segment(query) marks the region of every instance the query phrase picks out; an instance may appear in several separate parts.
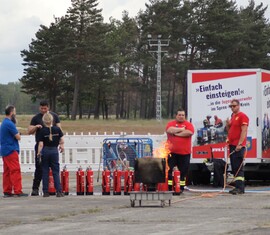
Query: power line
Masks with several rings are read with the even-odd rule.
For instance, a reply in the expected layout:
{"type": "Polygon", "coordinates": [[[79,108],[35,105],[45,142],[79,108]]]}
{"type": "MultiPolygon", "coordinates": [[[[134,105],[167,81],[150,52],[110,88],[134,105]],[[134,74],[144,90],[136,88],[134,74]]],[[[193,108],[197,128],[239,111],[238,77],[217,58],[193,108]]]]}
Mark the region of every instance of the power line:
{"type": "Polygon", "coordinates": [[[157,59],[156,57],[157,63],[157,78],[156,97],[156,119],[157,121],[161,121],[162,117],[162,109],[161,84],[161,64],[162,56],[161,58],[162,53],[166,53],[168,51],[162,51],[162,47],[169,46],[169,39],[161,39],[161,35],[159,35],[158,34],[157,39],[152,39],[152,35],[150,34],[148,34],[148,41],[150,48],[155,47],[158,49],[154,51],[149,51],[150,53],[157,54],[157,59]]]}

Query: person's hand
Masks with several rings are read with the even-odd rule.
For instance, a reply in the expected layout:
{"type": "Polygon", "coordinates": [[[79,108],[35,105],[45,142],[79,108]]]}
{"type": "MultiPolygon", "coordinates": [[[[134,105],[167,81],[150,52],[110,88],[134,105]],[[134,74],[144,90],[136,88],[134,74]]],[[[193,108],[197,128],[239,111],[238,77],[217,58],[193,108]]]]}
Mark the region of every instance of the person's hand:
{"type": "Polygon", "coordinates": [[[183,131],[187,129],[184,127],[180,127],[182,128],[178,128],[181,133],[183,131]]]}
{"type": "Polygon", "coordinates": [[[39,124],[35,126],[37,129],[43,128],[41,127],[43,126],[39,124]]]}
{"type": "Polygon", "coordinates": [[[226,126],[229,126],[230,124],[230,119],[228,117],[226,120],[226,126]]]}
{"type": "Polygon", "coordinates": [[[62,153],[64,152],[64,146],[63,145],[59,145],[59,152],[62,153]]]}
{"type": "Polygon", "coordinates": [[[243,146],[241,145],[237,145],[235,149],[236,152],[237,150],[237,152],[241,150],[243,146]]]}
{"type": "Polygon", "coordinates": [[[42,158],[41,153],[38,153],[37,156],[37,163],[40,164],[41,164],[42,158]]]}

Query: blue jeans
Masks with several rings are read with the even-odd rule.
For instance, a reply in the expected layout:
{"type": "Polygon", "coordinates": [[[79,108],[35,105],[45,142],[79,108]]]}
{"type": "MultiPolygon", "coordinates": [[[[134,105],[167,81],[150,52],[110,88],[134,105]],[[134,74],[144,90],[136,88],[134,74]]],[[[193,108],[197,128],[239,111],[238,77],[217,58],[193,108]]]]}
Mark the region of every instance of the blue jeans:
{"type": "Polygon", "coordinates": [[[57,192],[62,192],[60,181],[60,177],[59,172],[60,171],[59,156],[58,148],[56,147],[44,147],[42,151],[42,173],[43,189],[43,193],[47,193],[48,192],[49,178],[49,168],[53,169],[52,170],[54,182],[54,185],[57,192]]]}

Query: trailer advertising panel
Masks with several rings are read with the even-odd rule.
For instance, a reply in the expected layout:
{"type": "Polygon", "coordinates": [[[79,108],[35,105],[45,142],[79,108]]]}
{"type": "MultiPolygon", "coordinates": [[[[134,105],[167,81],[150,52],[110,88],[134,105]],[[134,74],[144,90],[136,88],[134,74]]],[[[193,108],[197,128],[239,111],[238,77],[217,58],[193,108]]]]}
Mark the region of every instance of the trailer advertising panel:
{"type": "Polygon", "coordinates": [[[262,154],[262,158],[270,158],[270,72],[264,71],[262,72],[261,81],[261,89],[262,87],[261,94],[262,98],[260,99],[262,100],[261,104],[262,108],[262,112],[261,121],[262,121],[261,126],[261,140],[262,154]]]}
{"type": "MultiPolygon", "coordinates": [[[[188,115],[195,128],[195,133],[193,136],[193,150],[192,157],[193,159],[210,158],[212,152],[215,158],[223,158],[227,139],[226,120],[230,118],[232,114],[229,105],[232,99],[238,99],[241,104],[240,110],[248,115],[249,119],[248,136],[247,147],[248,151],[247,158],[256,158],[257,152],[257,135],[258,109],[257,105],[258,89],[260,82],[258,71],[260,70],[252,69],[247,69],[245,70],[192,70],[188,71],[188,115]]],[[[270,78],[268,82],[270,83],[270,78]]]]}

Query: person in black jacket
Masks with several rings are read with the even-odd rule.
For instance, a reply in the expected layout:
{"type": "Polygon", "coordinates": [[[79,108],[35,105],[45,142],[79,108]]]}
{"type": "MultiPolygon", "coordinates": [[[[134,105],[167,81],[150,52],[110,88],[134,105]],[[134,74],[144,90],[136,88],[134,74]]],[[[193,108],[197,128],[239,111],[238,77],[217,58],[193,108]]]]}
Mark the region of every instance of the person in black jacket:
{"type": "Polygon", "coordinates": [[[45,126],[46,127],[42,128],[39,134],[39,140],[38,151],[37,156],[41,158],[42,173],[43,189],[43,197],[49,197],[50,195],[48,191],[49,179],[49,168],[51,168],[53,173],[54,185],[56,189],[56,197],[63,197],[62,188],[61,188],[59,172],[60,171],[59,156],[59,151],[62,152],[64,151],[64,143],[63,134],[62,130],[58,127],[53,125],[53,116],[49,113],[44,114],[42,119],[45,126]]]}
{"type": "Polygon", "coordinates": [[[42,119],[43,115],[48,112],[53,116],[53,125],[57,126],[61,128],[60,121],[60,120],[57,114],[53,112],[49,111],[49,105],[47,101],[44,100],[40,102],[39,110],[40,112],[33,117],[28,128],[28,134],[35,134],[35,139],[36,143],[34,148],[35,150],[35,170],[32,188],[32,191],[31,196],[38,196],[39,194],[39,189],[40,183],[42,179],[42,169],[41,165],[37,156],[38,145],[39,141],[39,134],[41,130],[44,126],[42,119]]]}

